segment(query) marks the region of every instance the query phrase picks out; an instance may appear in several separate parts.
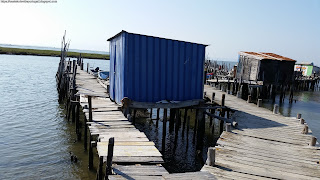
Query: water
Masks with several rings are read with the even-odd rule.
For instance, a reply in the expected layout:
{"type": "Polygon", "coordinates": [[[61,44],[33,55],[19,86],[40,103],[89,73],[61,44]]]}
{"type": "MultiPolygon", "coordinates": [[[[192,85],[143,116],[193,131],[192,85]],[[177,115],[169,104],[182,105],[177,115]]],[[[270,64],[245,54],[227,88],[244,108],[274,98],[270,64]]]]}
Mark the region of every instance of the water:
{"type": "MultiPolygon", "coordinates": [[[[83,149],[82,143],[75,143],[74,125],[66,121],[63,107],[58,104],[55,75],[58,67],[59,57],[22,56],[8,55],[0,55],[0,98],[0,125],[0,179],[90,179],[95,178],[95,172],[88,171],[87,166],[87,157],[83,149]],[[77,155],[79,159],[79,163],[70,163],[70,151],[77,155]]],[[[107,61],[100,61],[98,63],[104,63],[107,68],[107,61]]]]}
{"type": "Polygon", "coordinates": [[[303,118],[305,119],[309,127],[312,131],[312,134],[317,137],[318,141],[320,138],[320,91],[304,91],[300,92],[294,92],[294,102],[290,104],[289,101],[289,94],[287,94],[285,98],[284,103],[279,103],[279,96],[276,97],[276,101],[273,103],[271,100],[263,103],[263,107],[272,110],[274,104],[278,104],[279,106],[279,112],[283,115],[287,117],[296,117],[297,113],[301,113],[303,118]]]}
{"type": "MultiPolygon", "coordinates": [[[[58,104],[58,95],[56,89],[56,85],[55,76],[59,61],[58,57],[27,56],[7,55],[0,55],[0,98],[0,155],[0,179],[95,179],[96,169],[89,171],[87,167],[88,165],[88,159],[87,152],[84,152],[82,142],[77,142],[76,140],[74,124],[69,122],[65,118],[64,106],[58,104]],[[71,152],[77,156],[79,160],[76,164],[71,162],[69,152],[71,152]]],[[[219,134],[217,130],[219,127],[215,125],[215,133],[212,135],[212,130],[209,126],[209,119],[206,120],[206,125],[205,136],[203,142],[203,152],[196,151],[196,145],[195,132],[193,131],[195,111],[191,112],[190,130],[188,134],[184,131],[183,137],[181,125],[176,132],[174,127],[171,131],[167,122],[166,150],[163,155],[165,162],[165,168],[170,172],[179,172],[200,170],[206,158],[206,148],[214,145],[219,134]]],[[[297,112],[302,113],[302,115],[307,121],[311,129],[319,138],[320,122],[319,123],[320,96],[319,92],[303,92],[294,94],[297,102],[290,105],[287,100],[280,107],[280,112],[286,116],[295,116],[297,112]]],[[[156,121],[149,118],[141,118],[136,121],[138,129],[145,132],[148,137],[155,142],[158,149],[162,149],[161,141],[162,135],[162,120],[158,121],[160,126],[156,127],[156,121]]],[[[109,66],[109,61],[95,60],[86,60],[85,58],[84,63],[89,62],[91,67],[91,65],[98,66],[102,69],[107,70],[109,66]]],[[[272,102],[265,102],[264,105],[267,109],[272,107],[272,102]]],[[[96,156],[95,156],[94,167],[98,164],[96,156]]],[[[156,119],[156,111],[153,111],[153,119],[156,119]]],[[[184,113],[182,110],[182,117],[184,113]]]]}

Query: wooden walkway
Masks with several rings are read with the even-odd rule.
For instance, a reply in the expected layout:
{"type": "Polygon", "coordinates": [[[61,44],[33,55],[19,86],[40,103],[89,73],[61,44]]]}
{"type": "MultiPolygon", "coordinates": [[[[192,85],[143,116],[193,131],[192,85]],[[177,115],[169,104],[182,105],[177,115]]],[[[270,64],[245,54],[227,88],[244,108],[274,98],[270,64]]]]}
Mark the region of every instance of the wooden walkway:
{"type": "Polygon", "coordinates": [[[109,175],[109,179],[158,179],[163,177],[161,176],[169,173],[160,165],[163,161],[161,153],[156,148],[154,143],[147,138],[146,135],[135,128],[122,113],[119,106],[113,102],[108,97],[107,90],[98,83],[97,79],[83,71],[79,70],[76,79],[77,89],[80,96],[80,104],[83,108],[87,120],[89,120],[88,99],[88,95],[92,96],[92,121],[87,123],[88,125],[90,141],[88,142],[97,141],[96,145],[98,156],[103,159],[103,162],[107,162],[109,138],[114,137],[114,146],[112,164],[113,162],[112,170],[113,168],[114,175],[109,175]]]}
{"type": "MultiPolygon", "coordinates": [[[[77,93],[80,97],[80,104],[82,107],[87,120],[89,120],[88,99],[88,95],[92,96],[92,121],[88,122],[89,135],[91,144],[96,144],[97,152],[100,160],[101,158],[103,163],[107,161],[108,152],[109,138],[114,137],[114,146],[112,164],[113,175],[108,176],[109,179],[159,179],[184,179],[205,179],[212,180],[216,179],[211,173],[205,172],[199,172],[181,173],[169,174],[161,164],[164,163],[161,154],[155,146],[154,142],[150,141],[143,132],[141,132],[135,128],[123,114],[120,110],[120,106],[110,100],[104,85],[91,75],[79,69],[76,78],[76,82],[78,93],[77,93]]],[[[93,151],[89,149],[89,153],[93,151]]]]}
{"type": "Polygon", "coordinates": [[[209,86],[205,85],[205,92],[210,99],[212,98],[211,93],[215,93],[215,102],[220,103],[222,98],[222,94],[226,94],[225,105],[233,109],[237,110],[234,116],[238,124],[237,128],[232,128],[232,132],[228,132],[224,131],[217,142],[215,158],[215,167],[205,165],[202,169],[203,172],[209,172],[213,174],[219,179],[268,179],[272,178],[277,179],[320,179],[320,152],[319,143],[314,146],[309,146],[312,136],[312,132],[305,134],[301,133],[305,125],[300,124],[300,120],[292,117],[285,117],[279,114],[274,114],[270,111],[264,108],[258,107],[254,103],[249,103],[232,95],[229,95],[224,92],[215,89],[209,86]]]}

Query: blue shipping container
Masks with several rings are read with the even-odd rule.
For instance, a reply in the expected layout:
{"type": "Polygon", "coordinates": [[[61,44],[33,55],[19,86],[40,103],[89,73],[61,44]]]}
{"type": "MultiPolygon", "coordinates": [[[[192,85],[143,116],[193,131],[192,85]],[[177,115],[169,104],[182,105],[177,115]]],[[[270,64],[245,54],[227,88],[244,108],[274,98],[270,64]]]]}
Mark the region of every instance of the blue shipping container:
{"type": "Polygon", "coordinates": [[[203,91],[205,50],[206,45],[168,39],[131,33],[122,30],[120,33],[109,39],[110,43],[110,98],[120,105],[122,100],[125,96],[134,101],[143,102],[157,102],[162,100],[175,101],[181,101],[197,99],[202,99],[203,95],[203,91]]]}

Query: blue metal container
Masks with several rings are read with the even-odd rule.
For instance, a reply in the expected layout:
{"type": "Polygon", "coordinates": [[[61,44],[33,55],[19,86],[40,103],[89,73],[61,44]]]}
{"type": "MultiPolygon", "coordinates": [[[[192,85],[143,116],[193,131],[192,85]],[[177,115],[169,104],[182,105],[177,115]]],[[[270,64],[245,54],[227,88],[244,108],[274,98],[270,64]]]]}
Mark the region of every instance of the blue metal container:
{"type": "Polygon", "coordinates": [[[181,101],[197,99],[202,99],[203,95],[203,91],[205,50],[206,45],[168,39],[131,33],[122,30],[120,33],[109,39],[110,43],[110,98],[120,105],[122,100],[125,96],[134,101],[143,102],[157,102],[162,100],[177,101],[181,101]]]}

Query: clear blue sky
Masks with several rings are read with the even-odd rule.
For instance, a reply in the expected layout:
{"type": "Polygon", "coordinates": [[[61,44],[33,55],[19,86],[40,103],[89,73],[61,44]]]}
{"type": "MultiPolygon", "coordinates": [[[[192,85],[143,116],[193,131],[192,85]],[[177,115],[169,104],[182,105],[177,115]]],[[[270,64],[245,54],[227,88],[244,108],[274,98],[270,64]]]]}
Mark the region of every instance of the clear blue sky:
{"type": "Polygon", "coordinates": [[[163,0],[159,1],[147,0],[108,1],[104,0],[87,1],[71,0],[57,0],[57,3],[40,4],[12,3],[0,3],[1,26],[0,31],[0,43],[60,47],[61,38],[65,30],[67,30],[67,38],[71,40],[70,48],[79,49],[109,51],[107,39],[122,30],[131,32],[201,43],[211,45],[206,48],[207,56],[213,59],[237,60],[239,51],[273,52],[300,61],[314,62],[320,66],[320,0],[209,0],[205,1],[183,0],[163,0]]]}

